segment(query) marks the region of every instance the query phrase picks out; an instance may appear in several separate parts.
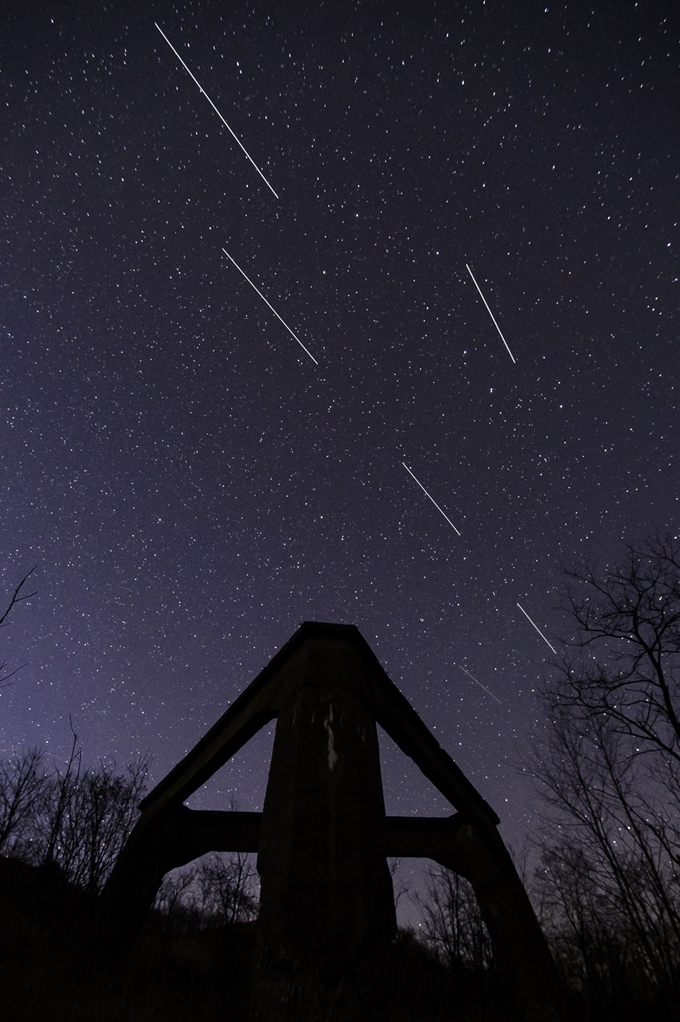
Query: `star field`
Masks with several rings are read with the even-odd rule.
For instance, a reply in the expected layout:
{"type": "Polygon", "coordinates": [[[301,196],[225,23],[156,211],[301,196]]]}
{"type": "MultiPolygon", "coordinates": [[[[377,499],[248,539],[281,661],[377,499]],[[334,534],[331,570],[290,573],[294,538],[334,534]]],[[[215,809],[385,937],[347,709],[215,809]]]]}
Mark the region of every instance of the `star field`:
{"type": "MultiPolygon", "coordinates": [[[[29,663],[0,694],[0,752],[40,745],[62,758],[70,745],[69,715],[88,759],[154,754],[153,782],[182,757],[305,619],[355,623],[397,685],[499,815],[506,840],[521,843],[537,807],[528,782],[511,767],[538,724],[534,689],[553,655],[517,607],[519,602],[557,649],[566,624],[556,610],[562,567],[584,558],[616,559],[621,541],[678,524],[678,71],[680,18],[672,3],[316,3],[95,3],[11,4],[6,15],[1,159],[3,179],[0,398],[2,413],[0,591],[8,592],[35,562],[39,596],[17,608],[2,636],[2,658],[29,663]],[[280,197],[277,201],[154,26],[156,20],[280,197]],[[225,248],[318,361],[316,366],[224,255],[225,248]],[[470,266],[514,356],[513,364],[465,266],[470,266]],[[403,467],[405,463],[461,532],[459,538],[403,467]]],[[[262,805],[272,738],[264,731],[190,803],[256,809],[262,805]]],[[[448,805],[388,741],[383,740],[384,782],[388,812],[444,814],[448,805]]]]}

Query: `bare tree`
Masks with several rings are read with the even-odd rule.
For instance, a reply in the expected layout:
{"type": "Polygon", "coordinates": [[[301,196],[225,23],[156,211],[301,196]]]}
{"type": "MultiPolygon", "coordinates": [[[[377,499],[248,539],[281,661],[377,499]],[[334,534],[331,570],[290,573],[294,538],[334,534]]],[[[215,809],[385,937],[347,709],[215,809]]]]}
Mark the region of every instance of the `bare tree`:
{"type": "Polygon", "coordinates": [[[203,916],[206,922],[213,921],[220,925],[243,922],[253,919],[256,913],[256,903],[253,895],[257,882],[257,877],[250,855],[242,853],[232,853],[228,855],[214,853],[204,858],[197,869],[197,880],[201,895],[201,905],[203,916]]]}
{"type": "Polygon", "coordinates": [[[164,878],[155,901],[155,908],[165,917],[165,929],[183,932],[250,921],[255,918],[257,911],[256,895],[258,879],[251,855],[242,853],[212,853],[197,862],[173,871],[164,878]]]}
{"type": "Polygon", "coordinates": [[[86,769],[82,766],[82,753],[77,736],[74,731],[70,753],[64,768],[46,767],[44,753],[37,749],[0,763],[0,853],[21,859],[33,865],[58,870],[66,880],[93,894],[100,891],[138,815],[138,805],[144,793],[149,763],[149,757],[139,757],[121,772],[113,762],[86,769]]]}
{"type": "Polygon", "coordinates": [[[65,769],[61,771],[56,765],[49,781],[49,795],[43,811],[36,821],[36,838],[32,857],[35,864],[46,867],[59,865],[68,874],[70,855],[70,849],[64,846],[63,839],[65,830],[72,826],[69,810],[79,783],[82,764],[82,751],[70,717],[69,720],[72,736],[72,745],[65,769]]]}
{"type": "Polygon", "coordinates": [[[0,763],[0,855],[22,857],[34,836],[35,821],[44,810],[48,795],[49,779],[45,765],[43,751],[34,749],[0,763]]]}
{"type": "Polygon", "coordinates": [[[147,758],[142,757],[127,766],[123,773],[118,772],[115,763],[100,762],[98,767],[80,771],[69,780],[65,777],[58,779],[56,805],[60,802],[63,789],[66,796],[64,813],[55,813],[50,823],[50,840],[56,835],[57,843],[50,855],[62,869],[68,880],[91,893],[100,892],[137,817],[139,803],[143,795],[149,763],[147,758]]]}
{"type": "Polygon", "coordinates": [[[476,897],[469,882],[451,870],[436,866],[427,872],[426,896],[416,895],[414,900],[420,910],[422,918],[421,933],[425,941],[448,968],[463,968],[479,973],[484,973],[492,967],[493,959],[491,942],[480,912],[476,897]]]}
{"type": "Polygon", "coordinates": [[[153,905],[163,919],[165,930],[171,932],[191,932],[201,929],[202,923],[201,913],[197,903],[195,891],[196,881],[196,871],[193,864],[170,871],[164,877],[153,905]]]}
{"type": "Polygon", "coordinates": [[[624,1000],[633,985],[632,978],[636,974],[638,986],[646,982],[646,956],[630,926],[615,888],[605,882],[596,860],[580,843],[570,843],[569,835],[563,834],[560,843],[544,850],[540,869],[541,881],[537,886],[539,916],[560,969],[571,986],[588,995],[591,1013],[599,1017],[605,1010],[624,1000]]]}
{"type": "MultiPolygon", "coordinates": [[[[4,611],[0,612],[0,627],[6,627],[6,622],[9,615],[16,606],[21,602],[29,599],[36,594],[37,590],[30,593],[23,591],[26,584],[29,578],[36,569],[37,564],[24,576],[14,590],[4,611]]],[[[0,687],[6,685],[11,677],[24,667],[26,663],[7,672],[7,661],[5,660],[0,663],[0,687]]]]}
{"type": "Polygon", "coordinates": [[[562,940],[562,958],[571,956],[568,968],[589,990],[612,997],[621,978],[674,1000],[680,992],[680,784],[680,671],[680,545],[675,537],[656,535],[642,544],[628,546],[622,564],[601,570],[592,565],[570,573],[564,604],[576,628],[568,641],[572,653],[556,665],[540,692],[549,723],[530,767],[540,782],[547,809],[541,839],[542,865],[537,875],[544,912],[556,940],[562,940]]]}
{"type": "Polygon", "coordinates": [[[562,704],[571,708],[582,719],[605,713],[611,718],[615,732],[633,741],[632,751],[646,754],[661,753],[675,765],[680,765],[680,660],[680,543],[677,538],[657,535],[639,545],[627,545],[625,559],[621,565],[603,572],[588,564],[583,571],[570,571],[565,606],[576,626],[576,636],[568,643],[580,652],[576,658],[562,664],[562,678],[559,693],[562,704]]]}
{"type": "Polygon", "coordinates": [[[412,885],[410,881],[399,875],[402,865],[401,857],[387,858],[388,867],[393,886],[395,906],[395,910],[397,909],[401,900],[409,895],[412,885]]]}

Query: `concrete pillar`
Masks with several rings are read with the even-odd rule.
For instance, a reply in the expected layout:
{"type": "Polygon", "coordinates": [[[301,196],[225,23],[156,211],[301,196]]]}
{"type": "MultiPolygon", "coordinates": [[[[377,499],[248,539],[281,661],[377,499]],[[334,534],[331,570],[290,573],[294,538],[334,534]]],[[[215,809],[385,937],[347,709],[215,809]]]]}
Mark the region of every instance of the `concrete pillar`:
{"type": "MultiPolygon", "coordinates": [[[[331,638],[318,638],[308,642],[296,661],[299,674],[287,704],[280,709],[262,819],[258,865],[261,881],[258,1018],[304,1018],[331,1007],[338,1022],[349,1013],[342,1006],[358,1000],[369,1005],[372,997],[358,990],[397,931],[392,886],[386,862],[386,826],[376,726],[364,699],[368,684],[365,663],[350,643],[331,638]]],[[[352,1017],[357,1017],[357,1006],[353,1002],[352,1017]]]]}

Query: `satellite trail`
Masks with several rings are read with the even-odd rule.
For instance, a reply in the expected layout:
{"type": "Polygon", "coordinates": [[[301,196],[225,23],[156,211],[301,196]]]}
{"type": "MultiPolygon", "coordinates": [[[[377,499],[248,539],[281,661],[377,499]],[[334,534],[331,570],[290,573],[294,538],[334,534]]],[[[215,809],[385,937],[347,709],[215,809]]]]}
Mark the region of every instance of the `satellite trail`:
{"type": "Polygon", "coordinates": [[[171,49],[193,80],[220,118],[223,123],[236,141],[265,183],[277,199],[280,198],[271,185],[245,148],[238,137],[227,122],[212,100],[205,91],[185,62],[158,24],[154,22],[155,26],[163,37],[171,49]]]}
{"type": "Polygon", "coordinates": [[[516,360],[511,351],[491,310],[468,264],[465,264],[468,271],[474,283],[499,334],[513,362],[516,363],[516,360]]]}
{"type": "Polygon", "coordinates": [[[555,655],[557,655],[557,651],[552,645],[546,637],[530,617],[521,605],[517,601],[517,605],[522,612],[532,625],[541,637],[546,643],[555,655]]]}
{"type": "Polygon", "coordinates": [[[451,521],[445,513],[415,476],[405,463],[403,461],[402,464],[437,509],[451,526],[459,537],[461,533],[451,521]]]}
{"type": "Polygon", "coordinates": [[[317,366],[319,363],[294,332],[285,322],[267,299],[236,262],[226,249],[222,247],[222,250],[246,280],[253,288],[282,323],[288,331],[317,366]]]}
{"type": "Polygon", "coordinates": [[[497,697],[467,670],[461,665],[457,665],[461,670],[486,692],[493,698],[502,705],[501,700],[497,697]]]}

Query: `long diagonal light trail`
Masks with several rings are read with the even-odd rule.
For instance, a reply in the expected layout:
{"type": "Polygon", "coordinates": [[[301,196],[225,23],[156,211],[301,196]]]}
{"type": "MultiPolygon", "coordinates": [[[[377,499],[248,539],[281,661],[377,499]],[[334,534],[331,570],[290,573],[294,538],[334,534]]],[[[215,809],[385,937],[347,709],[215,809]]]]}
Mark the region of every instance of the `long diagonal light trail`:
{"type": "Polygon", "coordinates": [[[480,682],[467,670],[459,664],[458,666],[460,670],[461,670],[486,692],[500,704],[502,705],[501,700],[496,696],[485,686],[480,682]]]}
{"type": "Polygon", "coordinates": [[[465,264],[470,275],[495,326],[513,362],[516,363],[516,360],[511,351],[489,306],[475,278],[469,265],[465,264]]]}
{"type": "Polygon", "coordinates": [[[155,26],[183,66],[220,118],[222,122],[231,134],[272,193],[278,199],[278,195],[263,173],[254,161],[238,137],[227,122],[215,104],[205,91],[193,73],[158,24],[154,22],[155,26]]]}
{"type": "Polygon", "coordinates": [[[557,651],[538,627],[521,605],[517,601],[517,605],[522,612],[541,637],[546,643],[555,655],[557,655],[557,651]]]}
{"type": "Polygon", "coordinates": [[[266,304],[306,353],[315,364],[320,364],[290,327],[286,323],[263,294],[250,279],[224,247],[222,250],[229,259],[258,294],[266,304]]]}
{"type": "Polygon", "coordinates": [[[458,536],[462,536],[460,532],[437,503],[404,462],[402,464],[437,509],[451,526],[457,534],[458,536]]]}

